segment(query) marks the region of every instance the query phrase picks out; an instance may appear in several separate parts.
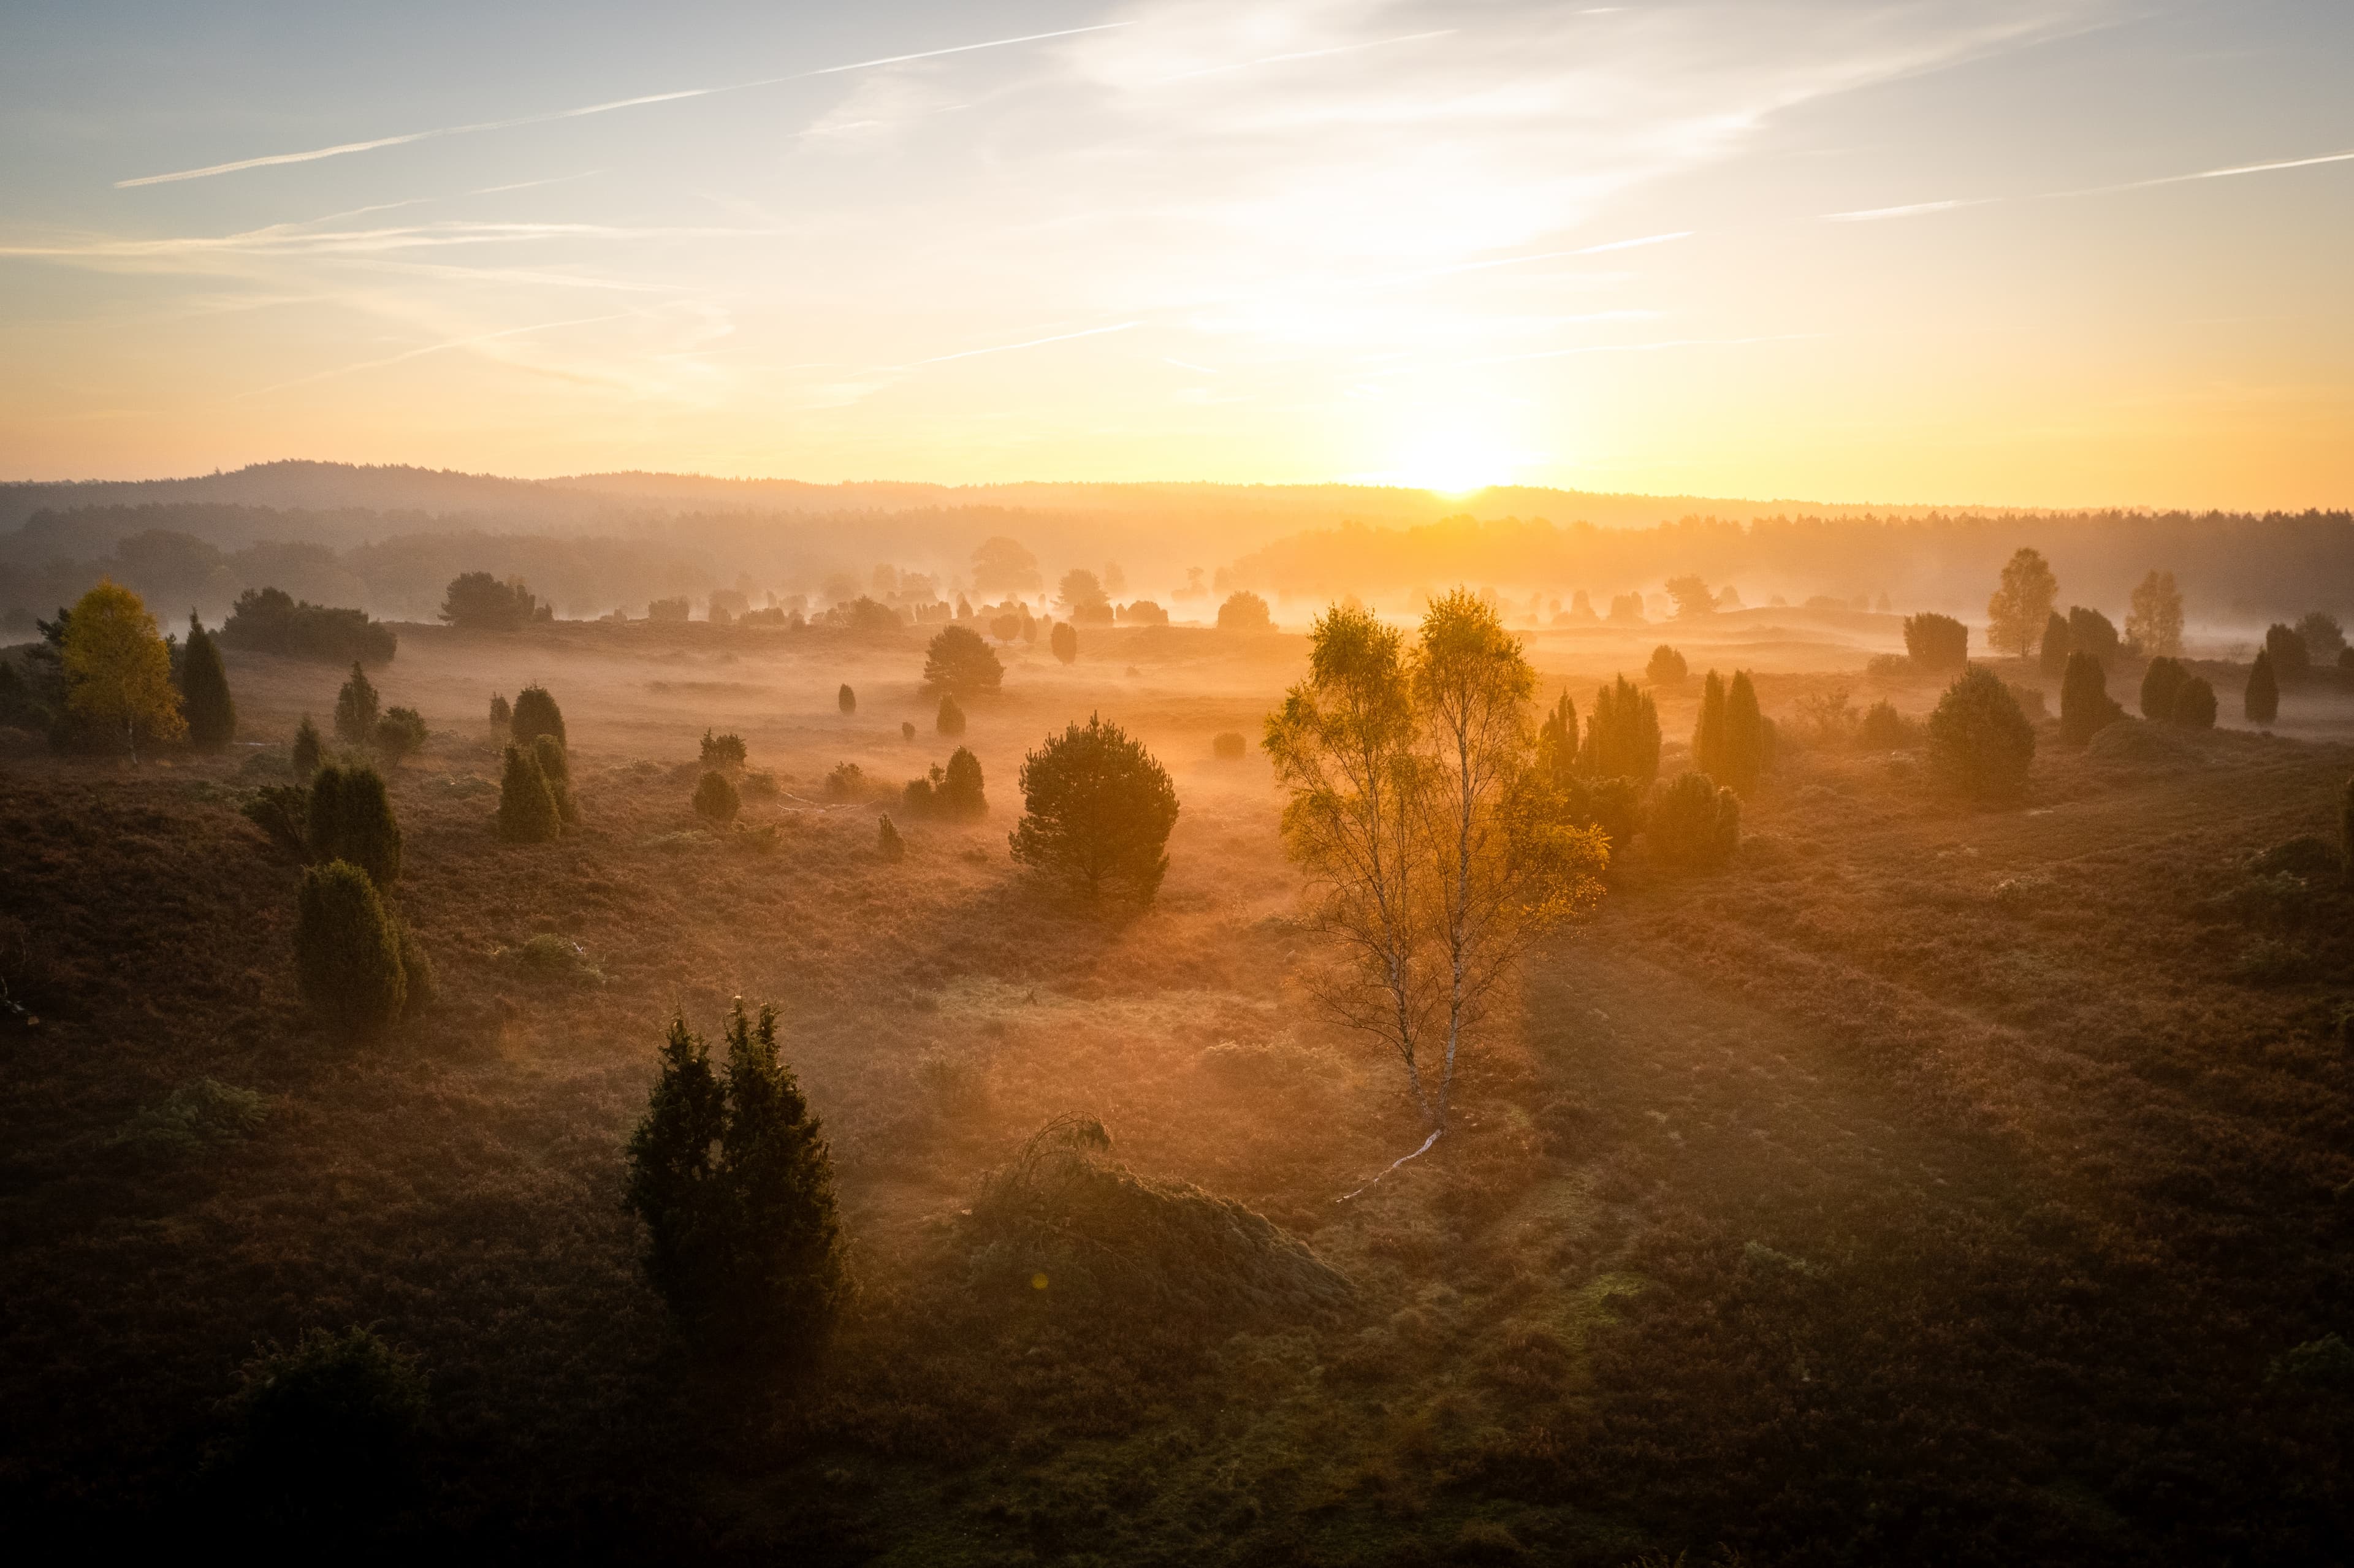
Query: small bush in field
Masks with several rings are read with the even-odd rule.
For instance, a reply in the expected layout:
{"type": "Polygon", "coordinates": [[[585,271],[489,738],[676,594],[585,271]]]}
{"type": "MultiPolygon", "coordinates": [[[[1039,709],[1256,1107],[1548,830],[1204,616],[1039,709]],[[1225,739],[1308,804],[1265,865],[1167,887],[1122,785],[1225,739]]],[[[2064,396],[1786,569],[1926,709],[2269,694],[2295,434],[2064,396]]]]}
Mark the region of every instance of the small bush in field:
{"type": "Polygon", "coordinates": [[[576,825],[578,820],[578,806],[571,784],[567,754],[561,741],[552,735],[541,734],[532,741],[534,758],[557,808],[560,822],[567,827],[576,825]]]}
{"type": "Polygon", "coordinates": [[[377,722],[374,737],[375,748],[389,766],[397,766],[408,756],[423,748],[428,737],[427,727],[417,709],[397,706],[387,710],[377,722]]]}
{"type": "Polygon", "coordinates": [[[2258,651],[2243,693],[2243,715],[2250,722],[2269,726],[2277,716],[2279,703],[2279,685],[2271,650],[2258,651]]]}
{"type": "Polygon", "coordinates": [[[1868,750],[1896,750],[1910,747],[1918,740],[1918,727],[1909,721],[1889,702],[1882,699],[1865,712],[1857,730],[1859,745],[1868,750]]]}
{"type": "Polygon", "coordinates": [[[561,833],[562,822],[558,805],[534,752],[511,742],[505,747],[499,804],[496,820],[499,836],[509,842],[553,842],[561,833]]]}
{"type": "Polygon", "coordinates": [[[2169,721],[2178,726],[2195,729],[2211,729],[2214,727],[2218,710],[2217,697],[2212,686],[2204,677],[2187,675],[2175,691],[2169,721]]]}
{"type": "Polygon", "coordinates": [[[1659,645],[1649,658],[1646,670],[1647,676],[1653,684],[1672,687],[1681,685],[1689,677],[1689,664],[1683,655],[1670,646],[1659,645]]]}
{"type": "Polygon", "coordinates": [[[1722,864],[1732,855],[1738,844],[1740,809],[1738,798],[1728,789],[1721,788],[1706,774],[1688,771],[1659,789],[1649,810],[1648,830],[1653,853],[1670,863],[1689,869],[1704,869],[1722,864]]]}
{"type": "Polygon", "coordinates": [[[512,723],[512,709],[507,698],[503,694],[493,694],[489,705],[489,722],[493,730],[504,731],[509,730],[512,723]]]}
{"type": "Polygon", "coordinates": [[[742,770],[748,764],[748,748],[741,736],[731,732],[716,736],[708,727],[702,740],[700,755],[702,766],[705,768],[734,772],[742,770]]]}
{"type": "Polygon", "coordinates": [[[298,973],[304,1000],[323,1018],[355,1033],[371,1034],[384,1030],[403,1015],[407,988],[400,960],[398,931],[366,873],[349,863],[338,861],[305,871],[301,892],[296,943],[298,973]]]}
{"type": "Polygon", "coordinates": [[[694,793],[693,807],[696,814],[716,824],[725,824],[734,820],[741,806],[737,789],[725,774],[715,769],[704,773],[694,793]]]}
{"type": "Polygon", "coordinates": [[[917,732],[916,726],[912,721],[902,721],[901,731],[904,740],[911,741],[915,739],[917,732]]]}
{"type": "Polygon", "coordinates": [[[884,860],[896,863],[904,858],[906,852],[904,840],[888,815],[879,818],[877,840],[877,850],[884,860]]]}
{"type": "Polygon", "coordinates": [[[1960,620],[1940,614],[1924,612],[1907,618],[1903,626],[1909,661],[1925,672],[1963,669],[1967,663],[1968,628],[1960,620]]]}
{"type": "Polygon", "coordinates": [[[415,1362],[366,1330],[355,1327],[338,1335],[313,1328],[290,1348],[274,1348],[246,1367],[242,1385],[228,1404],[231,1431],[224,1461],[225,1479],[267,1520],[330,1539],[364,1538],[408,1499],[418,1483],[420,1433],[429,1410],[426,1383],[415,1362]]]}
{"type": "Polygon", "coordinates": [[[646,1114],[629,1142],[626,1204],[645,1225],[644,1272],[691,1345],[705,1354],[768,1365],[805,1366],[818,1357],[849,1292],[829,1149],[791,1070],[778,1055],[775,1009],[763,1007],[755,1023],[738,1000],[726,1031],[725,1069],[715,1070],[705,1044],[675,1016],[660,1055],[661,1072],[646,1114]]]}
{"type": "Polygon", "coordinates": [[[986,815],[987,810],[982,770],[976,756],[970,749],[960,747],[952,753],[934,794],[934,809],[941,815],[954,819],[976,819],[986,815]]]}
{"type": "Polygon", "coordinates": [[[334,715],[334,727],[339,738],[354,746],[366,746],[372,740],[379,715],[379,694],[365,674],[356,660],[352,665],[350,675],[338,694],[334,715]]]}
{"type": "Polygon", "coordinates": [[[946,694],[941,699],[936,718],[936,730],[942,736],[953,738],[963,736],[967,726],[966,715],[952,694],[946,694]]]}
{"type": "Polygon", "coordinates": [[[838,764],[828,775],[823,787],[824,798],[830,801],[849,802],[864,799],[869,793],[868,780],[862,768],[854,762],[845,761],[838,764]]]}
{"type": "Polygon", "coordinates": [[[307,778],[317,770],[323,761],[323,747],[320,733],[310,716],[305,714],[300,722],[290,753],[292,768],[299,777],[307,778]]]}
{"type": "Polygon", "coordinates": [[[748,771],[741,780],[740,789],[743,795],[751,798],[773,799],[782,795],[782,787],[774,772],[763,770],[748,771]]]}
{"type": "Polygon", "coordinates": [[[242,1140],[259,1128],[268,1110],[263,1097],[255,1091],[228,1086],[206,1075],[180,1085],[162,1100],[144,1107],[125,1122],[110,1141],[111,1146],[136,1158],[160,1160],[198,1158],[242,1140]]]}
{"type": "Polygon", "coordinates": [[[1078,647],[1076,630],[1070,622],[1058,622],[1054,626],[1049,638],[1050,650],[1058,662],[1067,665],[1075,662],[1078,647]]]}
{"type": "Polygon", "coordinates": [[[2069,745],[2082,745],[2089,741],[2094,733],[2123,717],[2122,708],[2105,691],[2105,667],[2096,654],[2073,652],[2063,675],[2061,719],[2062,739],[2069,745]]]}
{"type": "Polygon", "coordinates": [[[2176,659],[2159,655],[2149,660],[2139,691],[2138,703],[2143,716],[2149,721],[2161,723],[2171,722],[2176,700],[2182,685],[2190,677],[2183,665],[2176,659]]]}
{"type": "Polygon", "coordinates": [[[1074,724],[1027,756],[1019,777],[1026,810],[1010,840],[1013,858],[1034,872],[1091,899],[1116,889],[1143,904],[1151,901],[1169,866],[1164,846],[1180,810],[1168,773],[1140,743],[1097,715],[1084,726],[1074,724]]]}
{"type": "Polygon", "coordinates": [[[1992,800],[2015,797],[2024,789],[2035,747],[2035,733],[2008,687],[1988,670],[1974,666],[1950,685],[1927,722],[1929,760],[1932,772],[1944,787],[1978,800],[1992,800]]]}
{"type": "Polygon", "coordinates": [[[300,785],[267,785],[257,789],[240,807],[243,815],[264,832],[274,842],[302,860],[307,860],[310,852],[307,827],[309,791],[300,785]]]}
{"type": "Polygon", "coordinates": [[[1220,760],[1240,760],[1245,757],[1247,748],[1246,739],[1239,732],[1221,732],[1214,736],[1213,743],[1214,755],[1220,760]]]}
{"type": "Polygon", "coordinates": [[[541,736],[551,736],[560,746],[567,744],[565,722],[559,707],[546,688],[535,683],[519,693],[513,705],[509,725],[511,737],[519,745],[529,747],[541,736]]]}
{"type": "Polygon", "coordinates": [[[322,769],[313,781],[306,806],[305,829],[309,857],[319,864],[340,861],[360,867],[378,888],[388,887],[399,877],[403,841],[382,778],[372,768],[332,766],[322,769]]]}
{"type": "Polygon", "coordinates": [[[838,709],[843,715],[853,715],[856,710],[857,701],[854,690],[845,682],[839,688],[837,698],[838,709]]]}

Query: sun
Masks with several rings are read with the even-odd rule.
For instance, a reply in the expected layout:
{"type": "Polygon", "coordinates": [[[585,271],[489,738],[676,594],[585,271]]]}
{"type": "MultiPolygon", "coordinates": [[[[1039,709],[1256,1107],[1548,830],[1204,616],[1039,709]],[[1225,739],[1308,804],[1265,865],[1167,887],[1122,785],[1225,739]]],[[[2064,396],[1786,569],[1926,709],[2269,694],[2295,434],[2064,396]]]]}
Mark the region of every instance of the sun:
{"type": "Polygon", "coordinates": [[[1515,464],[1514,454],[1491,432],[1458,428],[1424,431],[1408,444],[1395,475],[1399,482],[1445,496],[1460,496],[1509,482],[1515,464]]]}

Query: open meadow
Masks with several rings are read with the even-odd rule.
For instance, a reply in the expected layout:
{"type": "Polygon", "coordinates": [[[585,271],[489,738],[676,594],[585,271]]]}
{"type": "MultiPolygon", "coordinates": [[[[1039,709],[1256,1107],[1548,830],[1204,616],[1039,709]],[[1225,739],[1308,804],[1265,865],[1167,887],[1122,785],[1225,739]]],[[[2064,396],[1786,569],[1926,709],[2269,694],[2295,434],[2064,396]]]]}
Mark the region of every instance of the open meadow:
{"type": "MultiPolygon", "coordinates": [[[[1527,633],[1542,695],[1591,694],[1673,641],[1692,676],[1655,690],[1672,776],[1709,668],[1747,669],[1782,737],[1727,864],[1702,874],[1625,846],[1592,916],[1545,939],[1469,1046],[1445,1140],[1367,1186],[1424,1131],[1394,1062],[1310,1006],[1301,979],[1314,954],[1260,730],[1306,659],[1303,637],[1153,627],[1088,631],[1075,664],[1014,642],[1002,692],[967,704],[990,811],[976,822],[907,820],[896,792],[959,744],[935,733],[919,633],[563,621],[496,635],[407,624],[377,687],[426,716],[429,742],[387,775],[406,847],[394,903],[438,973],[438,999],[378,1043],[355,1044],[305,1014],[292,959],[300,866],[238,810],[343,678],[334,666],[231,651],[241,742],[220,756],[74,758],[0,730],[0,1513],[90,1545],[233,1518],[223,1414],[249,1360],[312,1329],[365,1325],[417,1361],[429,1392],[419,1470],[369,1528],[380,1548],[569,1559],[1012,1563],[2328,1562],[2348,1552],[2354,1273],[2354,906],[2335,855],[2354,726],[2320,694],[2285,703],[2277,734],[2122,725],[2073,747],[2045,721],[2022,801],[1973,810],[1930,789],[1915,745],[1869,750],[1807,729],[1834,688],[1920,718],[1946,682],[1864,673],[1898,642],[1896,617],[1758,609],[1681,626],[1527,633]],[[714,1036],[736,996],[779,1007],[780,1044],[830,1140],[856,1293],[817,1372],[767,1387],[693,1362],[642,1277],[623,1163],[673,1012],[714,1036]],[[1041,896],[1007,857],[1023,753],[1094,712],[1127,726],[1169,768],[1182,805],[1158,901],[1108,916],[1041,896]],[[1130,1232],[1118,1257],[1062,1267],[986,1229],[991,1179],[1093,1121],[1152,1193],[1186,1182],[1266,1220],[1130,1232]],[[553,844],[502,842],[491,699],[536,681],[563,705],[581,824],[553,844]],[[740,734],[749,751],[741,816],[719,830],[689,810],[707,729],[740,734]],[[877,849],[883,810],[899,816],[904,859],[877,849]]],[[[2007,681],[2060,692],[2025,662],[1999,662],[2007,681]]]]}

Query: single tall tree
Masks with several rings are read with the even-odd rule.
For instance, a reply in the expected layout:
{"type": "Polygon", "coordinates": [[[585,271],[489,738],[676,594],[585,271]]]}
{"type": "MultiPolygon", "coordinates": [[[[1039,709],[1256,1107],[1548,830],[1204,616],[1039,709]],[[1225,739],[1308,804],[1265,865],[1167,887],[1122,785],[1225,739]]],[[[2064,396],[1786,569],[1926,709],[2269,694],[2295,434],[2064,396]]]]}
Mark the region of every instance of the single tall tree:
{"type": "Polygon", "coordinates": [[[925,687],[946,697],[967,698],[1001,690],[1004,672],[1002,663],[983,638],[969,626],[952,623],[936,633],[928,644],[922,675],[925,687]]]}
{"type": "Polygon", "coordinates": [[[2063,678],[2061,712],[2061,735],[2065,744],[2080,746],[2087,743],[2094,733],[2123,717],[2121,707],[2106,694],[2105,668],[2094,653],[2080,652],[2072,653],[2063,678]]]}
{"type": "Polygon", "coordinates": [[[179,694],[171,682],[171,653],[138,595],[104,578],[82,596],[69,614],[60,653],[68,713],[101,729],[119,733],[135,760],[139,741],[175,742],[187,734],[179,694]]]}
{"type": "Polygon", "coordinates": [[[1725,706],[1725,736],[1723,771],[1715,776],[1720,784],[1744,797],[1755,792],[1767,760],[1768,733],[1749,673],[1736,670],[1727,692],[1725,706]]]}
{"type": "Polygon", "coordinates": [[[2063,674],[2072,650],[2071,629],[2067,619],[2053,611],[2047,615],[2040,643],[2039,662],[2042,674],[2054,677],[2063,674]]]}
{"type": "Polygon", "coordinates": [[[1611,685],[1598,689],[1579,759],[1579,770],[1589,778],[1629,778],[1647,787],[1658,778],[1661,744],[1657,710],[1653,698],[1620,676],[1611,685]]]}
{"type": "Polygon", "coordinates": [[[2022,658],[2034,647],[2037,635],[2050,615],[2057,594],[2057,581],[2043,556],[2031,547],[2020,547],[2003,567],[1999,587],[1988,601],[1989,643],[1999,650],[2008,650],[2022,658]]]}
{"type": "Polygon", "coordinates": [[[353,746],[366,746],[373,737],[379,715],[379,694],[366,675],[359,662],[354,661],[349,677],[338,693],[334,719],[335,732],[341,739],[353,746]]]}
{"type": "Polygon", "coordinates": [[[1118,726],[1093,715],[1085,727],[1075,723],[1028,755],[1018,776],[1026,810],[1009,839],[1013,857],[1034,872],[1092,900],[1117,890],[1140,903],[1150,903],[1168,868],[1165,843],[1180,811],[1170,776],[1146,748],[1118,726]]]}
{"type": "Polygon", "coordinates": [[[2147,656],[2178,658],[2182,651],[2183,605],[2172,572],[2151,569],[2132,592],[2125,631],[2147,656]]]}
{"type": "Polygon", "coordinates": [[[187,639],[184,647],[179,681],[190,743],[201,749],[217,750],[226,746],[236,736],[237,716],[217,643],[192,610],[187,639]]]}
{"type": "Polygon", "coordinates": [[[1577,712],[1569,694],[1564,690],[1552,709],[1547,712],[1539,728],[1535,763],[1539,772],[1550,782],[1558,787],[1566,787],[1575,776],[1579,737],[1577,712]]]}
{"type": "Polygon", "coordinates": [[[2243,712],[2249,722],[2270,726],[2277,716],[2279,703],[2279,686],[2269,650],[2260,650],[2252,667],[2243,695],[2243,712]]]}
{"type": "Polygon", "coordinates": [[[328,766],[320,770],[312,782],[305,821],[310,857],[318,864],[340,861],[360,867],[377,888],[388,888],[399,875],[403,840],[381,775],[366,766],[328,766]]]}
{"type": "Polygon", "coordinates": [[[1706,675],[1691,749],[1693,768],[1715,779],[1726,776],[1726,718],[1724,684],[1721,676],[1712,668],[1706,675]]]}

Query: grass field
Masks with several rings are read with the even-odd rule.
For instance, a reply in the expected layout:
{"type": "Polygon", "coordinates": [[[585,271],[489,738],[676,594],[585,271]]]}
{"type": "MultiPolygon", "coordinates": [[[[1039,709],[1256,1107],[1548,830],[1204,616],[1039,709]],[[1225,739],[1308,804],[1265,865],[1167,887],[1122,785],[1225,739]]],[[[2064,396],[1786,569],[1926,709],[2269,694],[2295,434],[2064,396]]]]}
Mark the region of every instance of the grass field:
{"type": "MultiPolygon", "coordinates": [[[[141,765],[51,758],[29,736],[0,734],[0,979],[39,1022],[1,1021],[0,1507],[85,1541],[228,1520],[206,1464],[245,1360],[313,1326],[372,1325],[427,1372],[433,1404],[424,1486],[389,1531],[396,1547],[588,1558],[1004,1563],[1628,1563],[1645,1553],[1769,1563],[2338,1561],[2353,1550],[2354,1390],[2294,1348],[2354,1330],[2354,905],[2337,875],[2251,867],[2251,855],[2334,825],[2354,754],[2334,709],[2291,699],[2280,736],[2224,730],[2152,747],[2066,751],[2046,724],[2025,804],[1980,814],[1936,800],[1910,757],[1786,745],[1725,872],[1681,879],[1628,852],[1599,917],[1547,946],[1470,1059],[1458,1126],[1428,1155],[1340,1202],[1421,1137],[1392,1063],[1318,1022],[1297,981],[1308,952],[1266,763],[1213,761],[1214,733],[1257,733],[1305,644],[1172,629],[1097,633],[1074,667],[1015,652],[1002,696],[969,705],[992,812],[974,827],[910,822],[904,863],[877,855],[874,804],[824,805],[822,781],[843,760],[892,787],[945,757],[907,639],[565,624],[501,639],[412,627],[376,684],[436,732],[392,783],[408,844],[397,900],[438,965],[440,1001],[379,1046],[331,1039],[301,1012],[290,957],[298,870],[236,811],[259,748],[141,765]],[[832,1139],[861,1295],[821,1376],[787,1390],[737,1387],[685,1364],[637,1269],[620,1166],[671,1011],[712,1033],[733,995],[779,1004],[790,1057],[832,1139]],[[992,1273],[963,1211],[1033,1131],[1060,1115],[1098,1118],[1132,1171],[1241,1202],[1300,1238],[1353,1287],[1340,1308],[1172,1308],[1195,1259],[1162,1304],[992,1273]],[[1183,805],[1160,903],[1134,918],[1094,917],[1030,894],[1004,853],[1022,752],[1091,710],[1128,725],[1171,766],[1183,805]],[[585,824],[556,846],[498,843],[489,697],[535,679],[565,705],[585,824]],[[704,728],[737,729],[780,792],[747,798],[746,832],[704,832],[687,809],[704,728]],[[208,1149],[152,1136],[158,1107],[207,1077],[263,1097],[260,1126],[208,1149]]],[[[1875,686],[1859,672],[1895,623],[1754,612],[1690,641],[1691,689],[1661,695],[1663,730],[1688,735],[1702,668],[1754,667],[1769,715],[1836,683],[1923,713],[1935,683],[1875,686]]],[[[333,706],[336,671],[231,655],[246,736],[276,743],[333,706]]],[[[1541,633],[1532,657],[1580,701],[1660,638],[1541,633]]]]}

